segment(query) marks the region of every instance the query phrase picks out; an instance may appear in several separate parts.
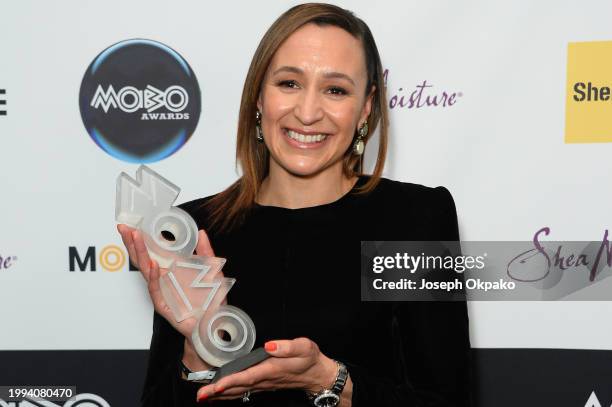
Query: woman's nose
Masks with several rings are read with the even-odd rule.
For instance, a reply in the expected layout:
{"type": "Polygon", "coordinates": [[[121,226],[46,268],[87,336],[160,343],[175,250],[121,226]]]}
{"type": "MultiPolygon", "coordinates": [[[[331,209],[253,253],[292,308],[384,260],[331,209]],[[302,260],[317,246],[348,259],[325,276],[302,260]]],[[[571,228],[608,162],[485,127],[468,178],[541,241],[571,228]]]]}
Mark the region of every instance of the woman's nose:
{"type": "Polygon", "coordinates": [[[294,111],[295,116],[299,119],[302,124],[309,125],[314,123],[322,119],[324,114],[323,109],[322,102],[320,99],[321,95],[314,89],[305,89],[301,94],[297,101],[294,111]]]}

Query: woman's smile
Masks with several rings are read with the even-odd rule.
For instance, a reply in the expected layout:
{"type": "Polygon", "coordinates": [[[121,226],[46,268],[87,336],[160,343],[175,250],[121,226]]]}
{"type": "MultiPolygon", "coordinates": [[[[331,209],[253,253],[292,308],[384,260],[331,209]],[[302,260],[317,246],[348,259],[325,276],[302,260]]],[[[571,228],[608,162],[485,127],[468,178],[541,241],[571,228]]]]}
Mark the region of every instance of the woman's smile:
{"type": "Polygon", "coordinates": [[[306,131],[299,131],[287,128],[283,128],[282,131],[285,136],[287,141],[289,144],[298,148],[305,149],[319,148],[326,144],[325,142],[330,136],[329,134],[320,132],[306,131]]]}

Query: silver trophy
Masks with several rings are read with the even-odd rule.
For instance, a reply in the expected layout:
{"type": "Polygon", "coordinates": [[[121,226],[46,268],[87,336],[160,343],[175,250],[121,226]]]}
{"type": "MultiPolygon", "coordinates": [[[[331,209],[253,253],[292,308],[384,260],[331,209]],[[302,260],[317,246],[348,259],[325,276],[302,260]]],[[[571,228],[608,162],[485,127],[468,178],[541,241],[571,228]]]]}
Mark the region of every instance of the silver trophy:
{"type": "MultiPolygon", "coordinates": [[[[137,170],[135,179],[122,172],[117,179],[117,189],[115,218],[117,222],[126,224],[141,231],[150,256],[160,266],[160,284],[163,297],[178,322],[190,317],[196,318],[197,322],[192,333],[192,341],[199,356],[212,367],[224,366],[226,374],[241,370],[268,357],[261,349],[251,353],[255,340],[255,326],[250,318],[242,309],[222,303],[237,279],[224,277],[221,270],[226,260],[222,258],[193,255],[197,245],[198,229],[195,222],[187,212],[173,205],[181,189],[146,166],[142,165],[137,170]]],[[[207,378],[218,380],[221,372],[207,372],[207,378]]]]}

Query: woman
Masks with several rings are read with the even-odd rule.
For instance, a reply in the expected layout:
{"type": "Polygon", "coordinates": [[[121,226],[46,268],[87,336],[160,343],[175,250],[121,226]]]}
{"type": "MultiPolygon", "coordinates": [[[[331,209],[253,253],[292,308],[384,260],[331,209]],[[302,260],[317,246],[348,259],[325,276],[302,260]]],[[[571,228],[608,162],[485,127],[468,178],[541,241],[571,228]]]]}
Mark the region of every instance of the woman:
{"type": "MultiPolygon", "coordinates": [[[[196,355],[189,337],[194,321],[175,322],[159,293],[159,266],[150,261],[140,234],[122,224],[118,227],[128,251],[145,276],[156,311],[150,357],[142,404],[147,406],[182,406],[205,400],[222,405],[309,406],[326,391],[339,395],[338,406],[465,406],[469,404],[469,337],[465,303],[360,302],[360,240],[459,240],[454,203],[446,188],[434,189],[381,178],[387,143],[387,112],[380,58],[368,26],[345,9],[323,4],[304,4],[288,10],[268,30],[254,55],[242,93],[236,154],[243,174],[238,181],[219,194],[182,205],[202,228],[197,254],[228,258],[224,274],[238,279],[227,300],[249,313],[257,329],[257,346],[264,346],[272,357],[253,367],[203,387],[181,379],[181,370],[205,370],[209,367],[196,355]],[[361,174],[364,147],[377,127],[380,135],[378,158],[372,175],[361,174]]],[[[324,396],[315,405],[336,405],[334,397],[324,396]]]]}

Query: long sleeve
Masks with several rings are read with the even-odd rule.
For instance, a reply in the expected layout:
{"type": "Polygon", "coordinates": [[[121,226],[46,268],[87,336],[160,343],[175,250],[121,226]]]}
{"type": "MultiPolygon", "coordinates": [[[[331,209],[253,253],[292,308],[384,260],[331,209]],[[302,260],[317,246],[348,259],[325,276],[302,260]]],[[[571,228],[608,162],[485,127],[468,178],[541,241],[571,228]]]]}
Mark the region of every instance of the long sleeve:
{"type": "MultiPolygon", "coordinates": [[[[395,302],[392,307],[392,343],[394,355],[391,374],[396,380],[383,378],[382,372],[373,372],[369,369],[354,365],[347,364],[353,383],[353,407],[377,406],[382,407],[398,407],[445,406],[462,407],[471,405],[471,362],[467,308],[465,301],[449,302],[405,302],[395,302]]],[[[440,187],[429,191],[436,196],[429,201],[427,210],[423,210],[426,221],[431,227],[437,241],[459,241],[456,211],[452,196],[445,188],[440,187]]]]}
{"type": "Polygon", "coordinates": [[[175,354],[176,354],[180,339],[172,328],[159,314],[155,312],[153,320],[153,330],[150,347],[147,371],[141,400],[143,406],[152,406],[164,399],[167,401],[170,395],[168,383],[172,380],[175,370],[173,367],[176,363],[175,354]]]}
{"type": "Polygon", "coordinates": [[[154,313],[153,333],[150,348],[148,366],[141,401],[143,407],[196,406],[196,394],[201,385],[197,383],[191,383],[181,379],[179,373],[179,365],[182,354],[184,337],[179,333],[159,314],[154,313]]]}

